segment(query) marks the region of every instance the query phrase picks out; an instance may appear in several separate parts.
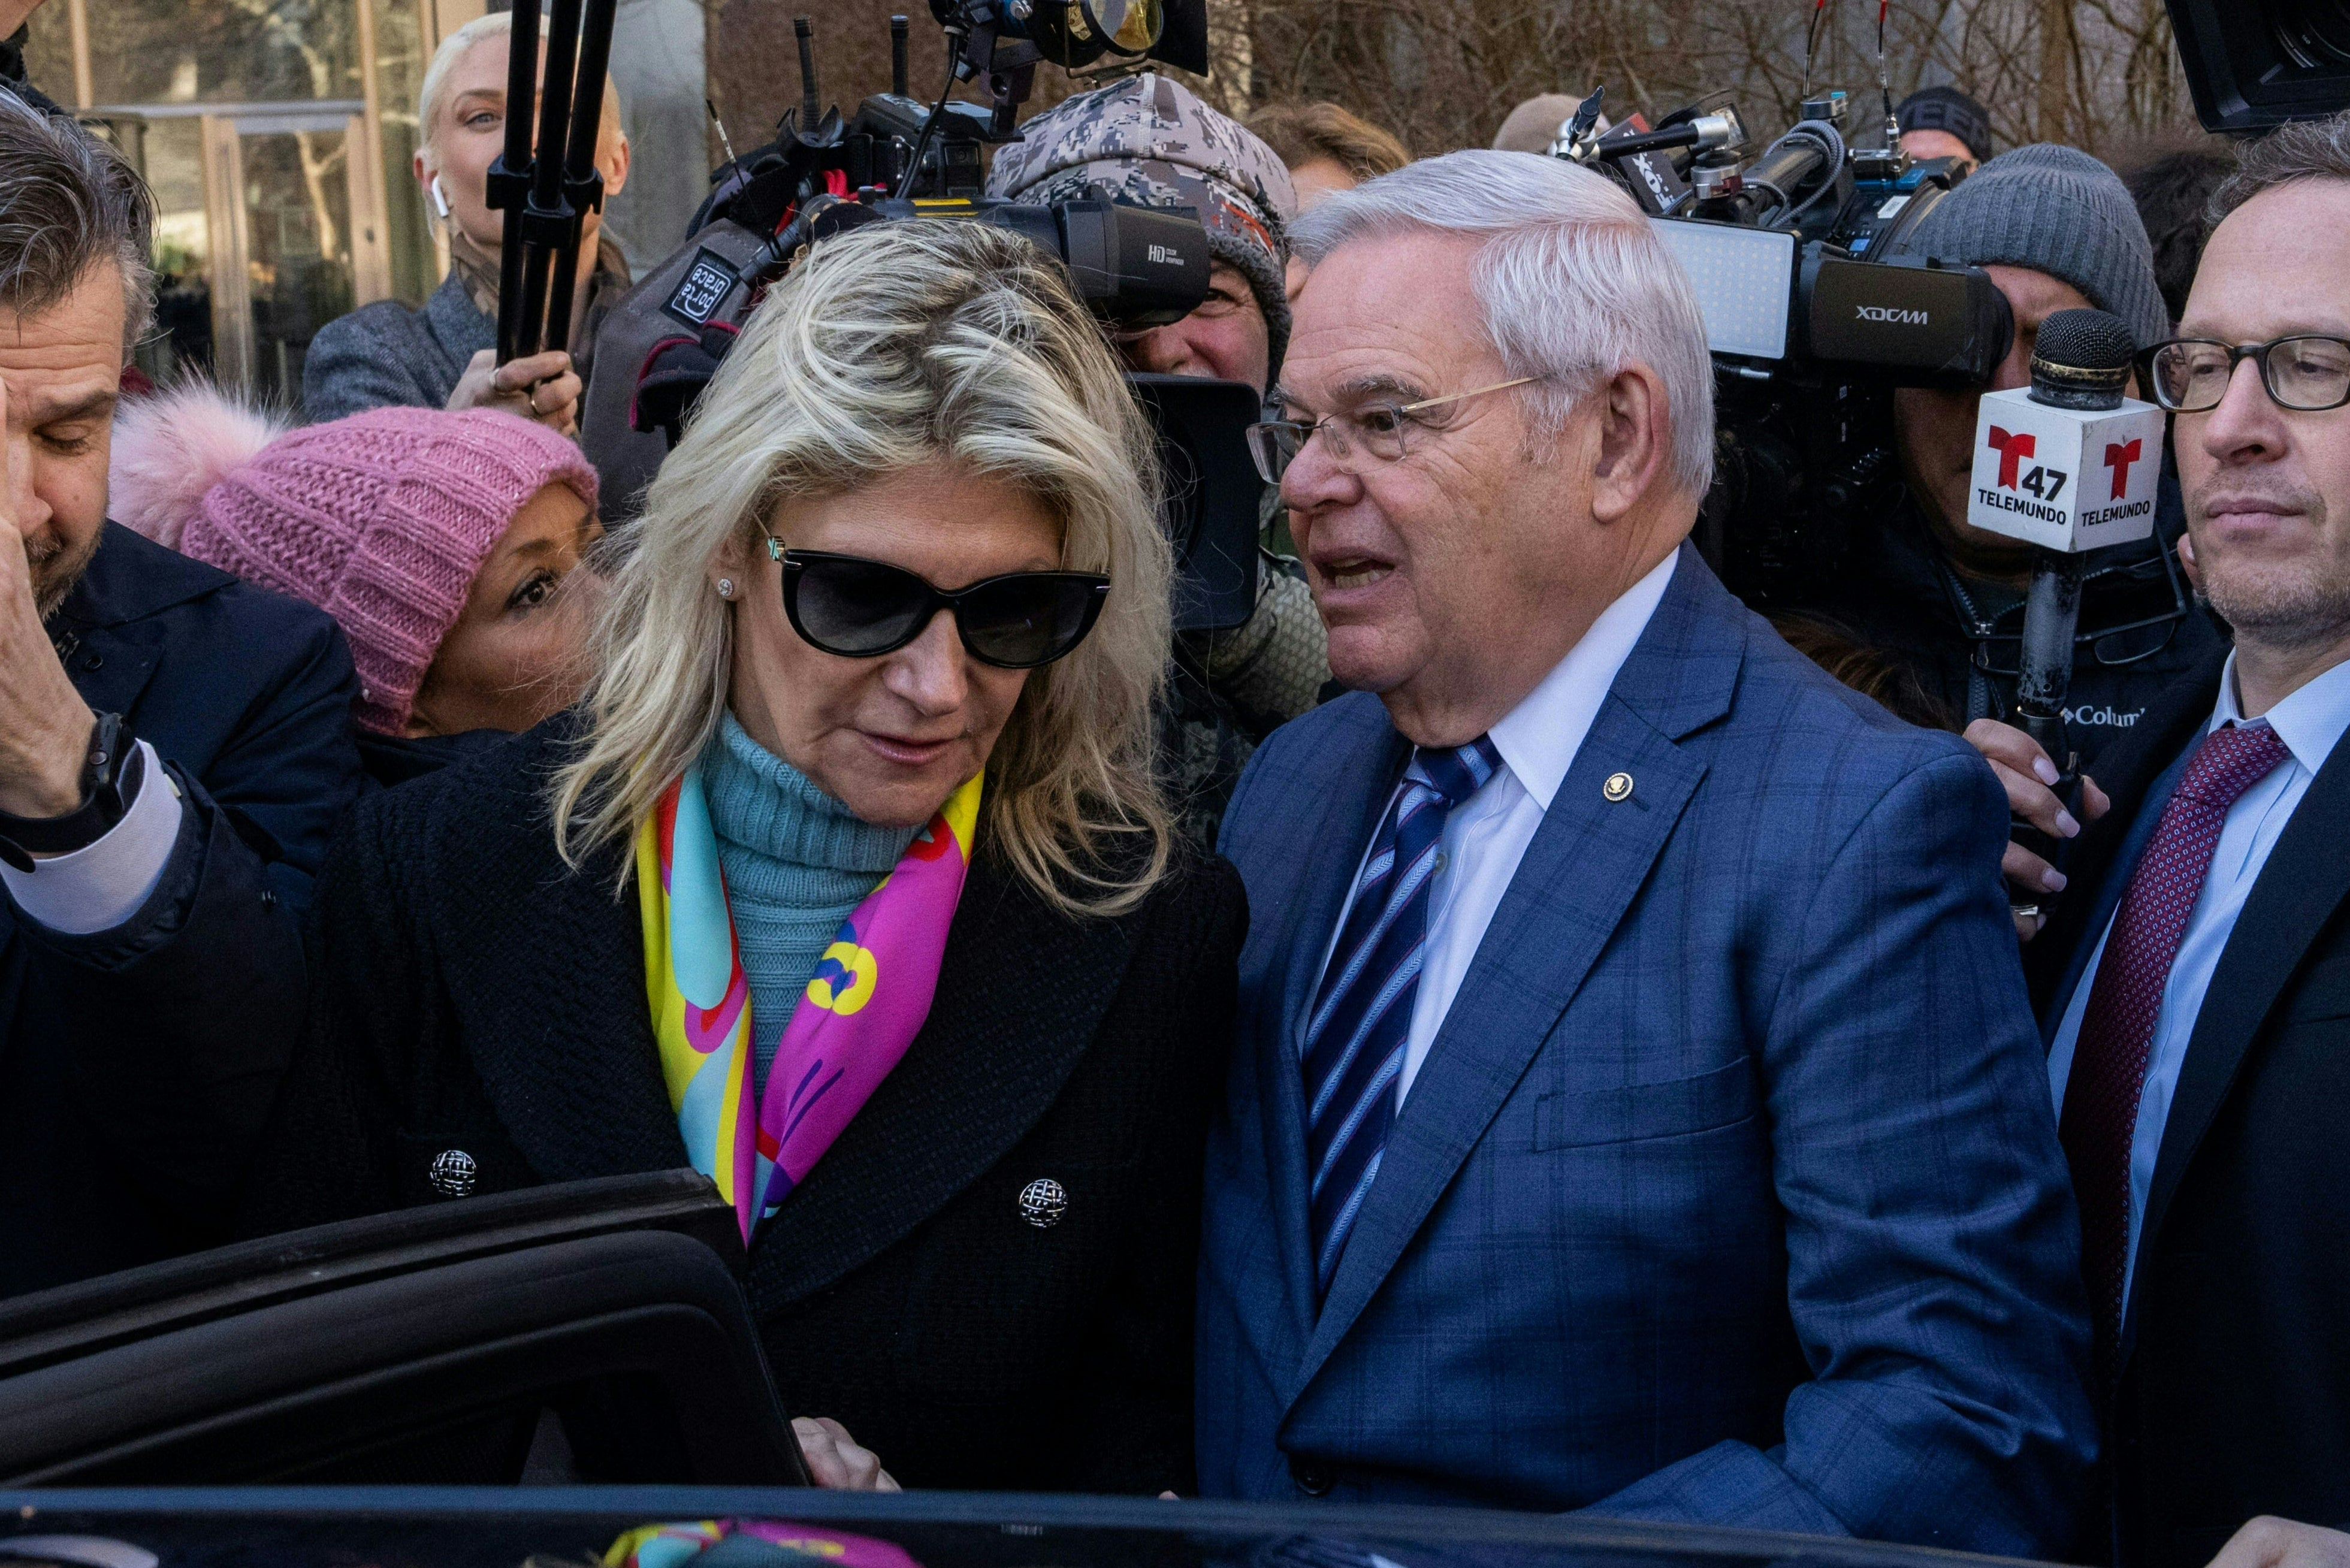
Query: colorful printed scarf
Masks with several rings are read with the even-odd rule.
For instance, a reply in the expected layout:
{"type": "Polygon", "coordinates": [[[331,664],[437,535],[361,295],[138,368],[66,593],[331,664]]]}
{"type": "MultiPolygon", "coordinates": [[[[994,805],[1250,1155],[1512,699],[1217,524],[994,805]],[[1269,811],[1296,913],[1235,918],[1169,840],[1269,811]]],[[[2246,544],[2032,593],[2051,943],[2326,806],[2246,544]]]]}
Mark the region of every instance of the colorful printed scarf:
{"type": "Polygon", "coordinates": [[[930,1012],[948,933],[971,858],[983,776],[966,780],[912,842],[893,871],[860,903],[822,956],[782,1035],[761,1096],[754,1096],[749,989],[739,954],[698,762],[665,794],[638,836],[637,867],[649,997],[664,1077],[691,1161],[735,1208],[746,1245],[899,1061],[930,1012]]]}
{"type": "Polygon", "coordinates": [[[776,1521],[731,1518],[643,1526],[622,1534],[603,1555],[605,1568],[684,1568],[709,1547],[732,1535],[747,1536],[838,1568],[921,1568],[921,1564],[903,1548],[889,1541],[776,1521]]]}

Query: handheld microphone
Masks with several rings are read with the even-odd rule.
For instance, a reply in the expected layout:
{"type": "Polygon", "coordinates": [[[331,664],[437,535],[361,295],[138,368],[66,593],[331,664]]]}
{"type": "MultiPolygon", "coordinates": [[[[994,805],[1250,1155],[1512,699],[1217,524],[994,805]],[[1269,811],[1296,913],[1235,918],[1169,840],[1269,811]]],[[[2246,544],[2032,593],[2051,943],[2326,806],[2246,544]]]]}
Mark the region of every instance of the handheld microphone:
{"type": "Polygon", "coordinates": [[[2093,308],[2055,312],[2043,323],[2031,361],[2031,387],[1985,394],[1981,398],[1966,521],[1974,526],[2066,556],[2144,539],[2152,532],[2165,421],[2159,408],[2124,396],[2136,350],[2130,333],[2118,317],[2093,308]]]}
{"type": "MultiPolygon", "coordinates": [[[[2017,721],[2061,770],[2055,790],[2072,807],[2078,780],[2077,754],[2066,742],[2062,711],[2072,675],[2085,554],[2100,547],[2141,540],[2151,535],[2164,434],[2164,415],[2158,407],[2125,396],[2136,346],[2126,325],[2108,312],[2083,308],[2052,313],[2040,327],[2031,362],[2031,387],[1985,394],[1981,400],[1967,520],[1971,525],[2037,546],[2022,628],[2016,702],[2017,721]]],[[[2055,846],[2034,828],[2020,823],[2012,836],[2046,858],[2055,846]]]]}

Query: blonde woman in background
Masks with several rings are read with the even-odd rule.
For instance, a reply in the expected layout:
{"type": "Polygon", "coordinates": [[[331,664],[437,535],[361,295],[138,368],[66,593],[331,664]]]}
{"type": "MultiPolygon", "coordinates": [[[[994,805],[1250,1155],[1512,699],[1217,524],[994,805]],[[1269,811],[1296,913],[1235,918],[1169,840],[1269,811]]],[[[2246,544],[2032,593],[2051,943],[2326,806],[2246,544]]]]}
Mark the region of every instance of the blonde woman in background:
{"type": "Polygon", "coordinates": [[[1230,867],[1179,849],[1150,772],[1150,707],[1169,658],[1170,562],[1145,480],[1149,436],[1103,337],[1054,265],[1016,238],[978,224],[880,224],[825,243],[760,306],[656,483],[599,608],[592,682],[581,707],[494,753],[364,806],[321,880],[311,1033],[282,1099],[247,1220],[268,1231],[436,1200],[459,1168],[471,1192],[692,1164],[715,1180],[749,1239],[751,1299],[786,1408],[834,1423],[802,1432],[820,1480],[877,1484],[876,1452],[907,1485],[1152,1492],[1191,1485],[1191,1309],[1203,1132],[1230,1049],[1244,904],[1230,867]]]}
{"type": "MultiPolygon", "coordinates": [[[[375,302],[325,325],[311,341],[303,365],[302,404],[308,420],[322,422],[384,405],[447,408],[495,407],[537,420],[564,434],[575,431],[597,327],[630,284],[620,249],[601,234],[601,213],[592,208],[584,213],[567,353],[559,349],[494,365],[503,213],[487,205],[487,172],[503,147],[512,12],[500,10],[476,18],[446,36],[429,63],[419,94],[419,149],[412,164],[431,220],[447,239],[450,266],[447,277],[420,311],[390,300],[375,302]]],[[[596,159],[607,197],[618,193],[627,182],[630,157],[617,91],[607,78],[596,159]]]]}

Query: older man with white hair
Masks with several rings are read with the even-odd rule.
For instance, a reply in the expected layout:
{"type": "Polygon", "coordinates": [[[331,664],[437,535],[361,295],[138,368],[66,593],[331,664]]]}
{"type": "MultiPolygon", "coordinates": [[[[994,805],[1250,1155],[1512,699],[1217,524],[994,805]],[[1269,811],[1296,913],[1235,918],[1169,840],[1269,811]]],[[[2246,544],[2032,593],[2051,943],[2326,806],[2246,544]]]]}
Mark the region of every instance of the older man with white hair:
{"type": "Polygon", "coordinates": [[[1991,772],[1956,738],[1909,728],[1825,677],[1728,595],[1687,541],[1711,470],[1711,369],[1687,279],[1627,196],[1600,177],[1553,161],[1474,151],[1424,161],[1330,199],[1296,227],[1311,271],[1258,460],[1281,484],[1347,696],[1284,728],[1256,755],[1224,826],[1252,901],[1237,1059],[1209,1159],[1197,1366],[1201,1481],[1211,1495],[1487,1503],[1876,1537],[2025,1555],[2068,1546],[2095,1449],[2075,1221],[1997,863],[2008,813],[1991,772]]]}

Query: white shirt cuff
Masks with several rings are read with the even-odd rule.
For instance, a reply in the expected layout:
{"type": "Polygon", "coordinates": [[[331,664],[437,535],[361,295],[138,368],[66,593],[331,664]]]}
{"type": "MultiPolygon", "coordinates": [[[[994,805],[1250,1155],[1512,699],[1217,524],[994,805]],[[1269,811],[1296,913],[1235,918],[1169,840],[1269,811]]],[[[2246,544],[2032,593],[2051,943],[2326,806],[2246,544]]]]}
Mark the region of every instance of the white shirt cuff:
{"type": "Polygon", "coordinates": [[[0,863],[0,878],[19,911],[49,929],[67,935],[87,935],[112,929],[129,920],[153,893],[170,859],[184,805],[151,745],[142,740],[143,771],[139,793],[120,821],[98,840],[72,853],[37,861],[30,873],[0,863]]]}

